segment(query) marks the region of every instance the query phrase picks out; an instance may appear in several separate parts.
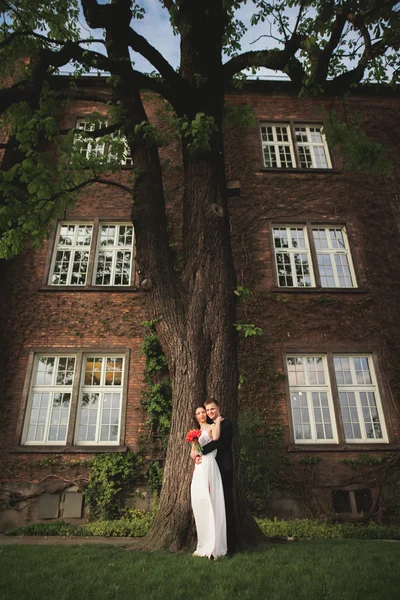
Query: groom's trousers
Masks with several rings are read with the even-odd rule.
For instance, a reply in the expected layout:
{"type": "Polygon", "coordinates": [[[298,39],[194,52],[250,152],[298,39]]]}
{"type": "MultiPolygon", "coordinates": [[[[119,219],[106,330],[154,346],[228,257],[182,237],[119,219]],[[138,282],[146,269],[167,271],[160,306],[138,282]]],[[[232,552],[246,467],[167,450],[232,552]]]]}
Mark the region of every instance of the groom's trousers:
{"type": "Polygon", "coordinates": [[[227,533],[227,549],[229,554],[235,553],[236,547],[236,536],[234,515],[233,502],[233,472],[232,468],[227,470],[221,470],[221,475],[223,487],[225,504],[227,533]]]}

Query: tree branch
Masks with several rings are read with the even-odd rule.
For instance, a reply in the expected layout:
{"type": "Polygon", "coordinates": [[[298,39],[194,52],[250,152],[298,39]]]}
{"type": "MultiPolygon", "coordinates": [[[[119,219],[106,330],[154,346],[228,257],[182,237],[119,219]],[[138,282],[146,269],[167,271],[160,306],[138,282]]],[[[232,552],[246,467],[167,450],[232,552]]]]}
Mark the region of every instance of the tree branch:
{"type": "Polygon", "coordinates": [[[159,51],[150,44],[144,37],[140,35],[131,28],[130,27],[128,34],[128,43],[132,49],[140,54],[149,61],[166,80],[171,83],[175,83],[179,82],[181,78],[159,51]]]}
{"type": "Polygon", "coordinates": [[[317,84],[321,84],[325,82],[328,74],[329,66],[334,51],[340,42],[340,41],[344,27],[348,19],[347,11],[347,7],[339,7],[336,13],[336,18],[331,30],[331,35],[326,45],[320,53],[316,62],[314,70],[315,80],[317,84]]]}
{"type": "Polygon", "coordinates": [[[282,51],[277,49],[246,52],[232,58],[223,67],[225,79],[225,83],[229,83],[235,74],[245,69],[253,67],[264,67],[272,70],[285,72],[296,85],[301,86],[304,76],[304,72],[300,62],[295,56],[296,52],[300,47],[303,37],[295,33],[285,44],[285,47],[282,51]]]}
{"type": "Polygon", "coordinates": [[[162,0],[163,3],[165,8],[170,12],[174,10],[176,10],[176,6],[173,0],[162,0]]]}

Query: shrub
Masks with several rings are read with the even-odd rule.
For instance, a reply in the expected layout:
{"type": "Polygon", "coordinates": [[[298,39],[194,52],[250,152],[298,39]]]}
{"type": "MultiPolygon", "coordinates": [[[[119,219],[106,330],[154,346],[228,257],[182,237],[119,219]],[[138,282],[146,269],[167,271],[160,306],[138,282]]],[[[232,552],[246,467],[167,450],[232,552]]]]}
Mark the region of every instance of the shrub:
{"type": "Polygon", "coordinates": [[[79,527],[75,525],[61,521],[46,523],[40,523],[28,525],[11,529],[6,532],[6,535],[15,536],[74,536],[79,535],[79,527]]]}
{"type": "Polygon", "coordinates": [[[129,450],[126,454],[114,453],[98,454],[93,460],[88,484],[85,489],[86,500],[90,508],[90,517],[96,519],[105,520],[118,518],[121,514],[123,501],[126,494],[135,483],[142,461],[142,457],[129,450]]]}
{"type": "Polygon", "coordinates": [[[141,537],[146,535],[155,514],[155,510],[151,511],[140,511],[136,509],[130,509],[126,511],[125,517],[115,520],[101,520],[78,526],[61,521],[50,523],[40,523],[12,529],[7,531],[5,535],[16,536],[79,536],[84,537],[88,536],[117,537],[141,537]]]}
{"type": "Polygon", "coordinates": [[[327,521],[316,521],[304,519],[296,519],[288,521],[284,521],[264,519],[256,519],[263,533],[268,537],[296,537],[300,538],[351,539],[400,539],[400,526],[392,526],[378,525],[374,523],[364,524],[352,523],[348,522],[344,523],[334,523],[327,521]]]}

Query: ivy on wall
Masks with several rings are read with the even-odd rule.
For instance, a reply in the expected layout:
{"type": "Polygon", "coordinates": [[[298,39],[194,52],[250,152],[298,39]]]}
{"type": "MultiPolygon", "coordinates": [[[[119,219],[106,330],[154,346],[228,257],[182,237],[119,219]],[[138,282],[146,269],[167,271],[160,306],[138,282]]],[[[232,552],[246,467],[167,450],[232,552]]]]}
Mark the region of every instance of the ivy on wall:
{"type": "Polygon", "coordinates": [[[108,453],[96,455],[93,459],[88,483],[85,489],[86,501],[90,508],[90,515],[91,519],[105,520],[118,518],[121,513],[125,499],[139,475],[142,462],[142,458],[139,454],[129,451],[125,454],[119,453],[108,453]]]}

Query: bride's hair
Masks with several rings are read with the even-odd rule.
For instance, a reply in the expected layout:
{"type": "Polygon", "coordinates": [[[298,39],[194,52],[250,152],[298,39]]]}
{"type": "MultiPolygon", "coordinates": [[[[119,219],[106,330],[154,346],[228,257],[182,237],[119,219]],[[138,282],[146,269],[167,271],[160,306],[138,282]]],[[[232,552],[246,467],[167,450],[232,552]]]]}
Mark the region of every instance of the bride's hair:
{"type": "Polygon", "coordinates": [[[205,410],[204,405],[200,405],[196,407],[193,414],[193,419],[194,425],[196,428],[199,427],[199,423],[196,417],[196,413],[199,408],[205,410]]]}

